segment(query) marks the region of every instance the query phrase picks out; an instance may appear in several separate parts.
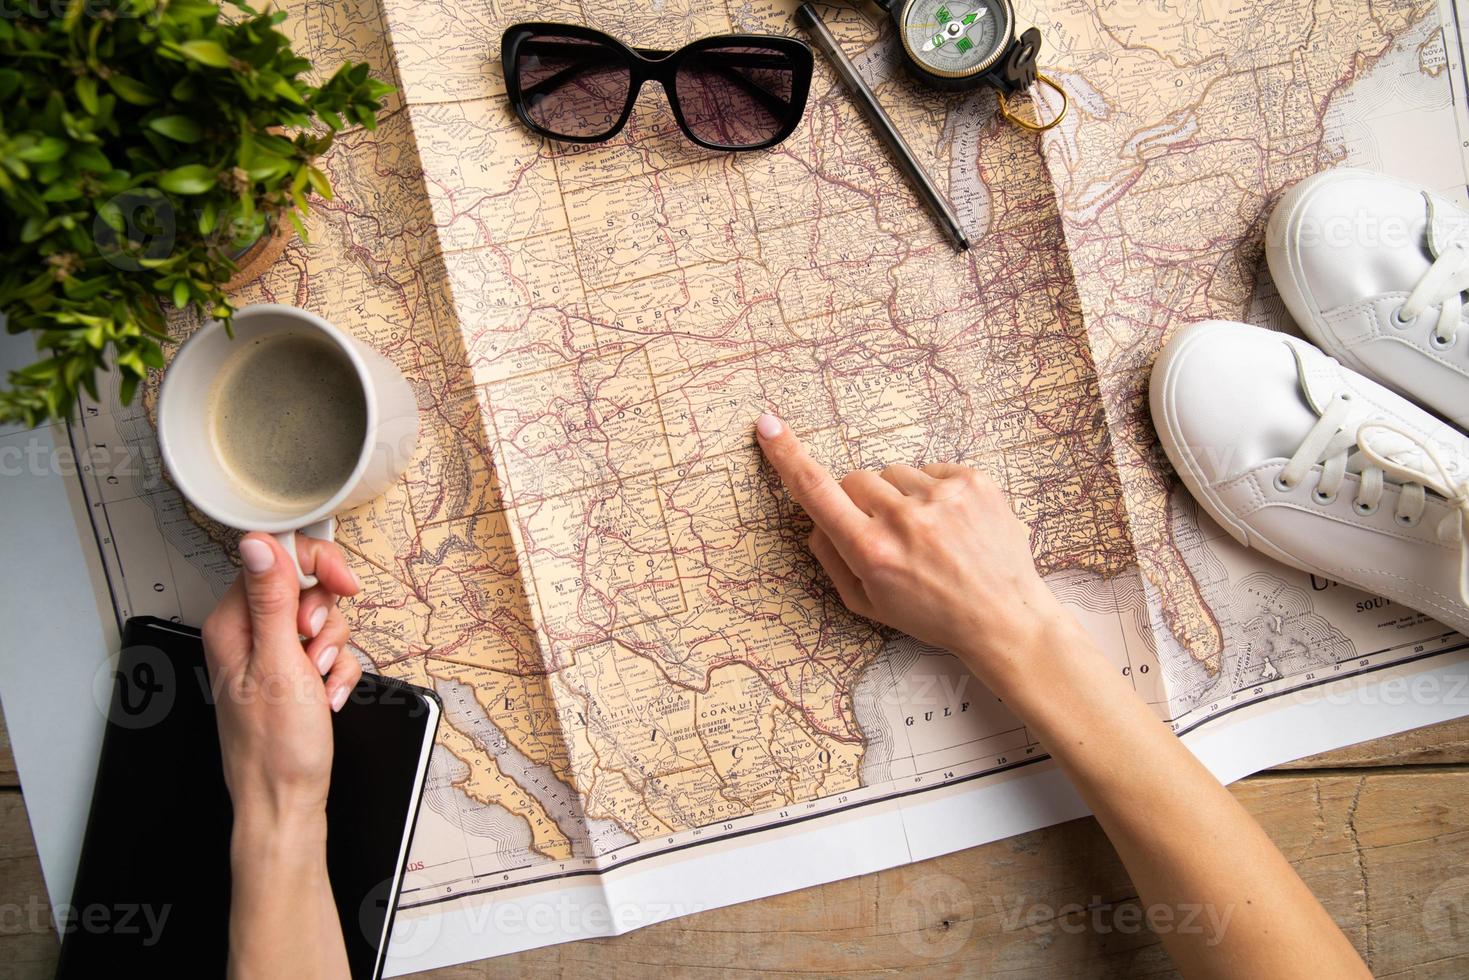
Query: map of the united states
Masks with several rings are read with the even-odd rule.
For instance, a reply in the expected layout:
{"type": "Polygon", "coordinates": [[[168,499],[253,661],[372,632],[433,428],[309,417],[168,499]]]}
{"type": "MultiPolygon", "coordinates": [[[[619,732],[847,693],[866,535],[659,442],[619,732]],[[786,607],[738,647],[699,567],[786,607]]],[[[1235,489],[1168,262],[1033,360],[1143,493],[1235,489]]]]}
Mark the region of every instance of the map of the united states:
{"type": "MultiPolygon", "coordinates": [[[[750,425],[763,409],[779,412],[834,471],[951,459],[990,471],[1030,525],[1041,571],[1143,576],[1159,602],[1159,629],[1209,672],[1220,668],[1222,631],[1173,538],[1167,500],[1172,484],[1145,413],[1147,367],[1171,329],[1203,316],[1241,317],[1250,301],[1269,201],[1283,186],[1332,163],[1322,123],[1335,98],[1437,9],[1433,3],[1020,2],[1017,15],[1044,33],[1043,67],[1072,94],[1069,120],[1042,139],[1003,122],[989,93],[940,95],[905,78],[876,9],[832,6],[828,17],[904,133],[966,218],[975,247],[954,253],[820,58],[804,123],[784,145],[753,155],[712,154],[685,141],[650,86],[625,133],[606,146],[545,144],[512,118],[498,68],[498,35],[512,22],[536,19],[589,23],[640,46],[672,48],[698,36],[735,31],[792,32],[787,2],[558,4],[296,1],[286,25],[323,70],[344,58],[367,60],[400,89],[377,131],[348,133],[325,162],[338,195],[315,203],[310,235],[238,301],[274,300],[311,308],[385,352],[415,384],[424,430],[416,463],[390,494],[343,518],[339,537],[366,589],[348,608],[355,643],[380,670],[454,695],[440,744],[459,762],[453,782],[472,805],[519,820],[531,861],[550,863],[857,789],[869,736],[853,713],[853,690],[887,641],[880,629],[845,612],[805,549],[803,521],[757,453],[750,425]]],[[[475,872],[496,870],[493,850],[475,872]]]]}

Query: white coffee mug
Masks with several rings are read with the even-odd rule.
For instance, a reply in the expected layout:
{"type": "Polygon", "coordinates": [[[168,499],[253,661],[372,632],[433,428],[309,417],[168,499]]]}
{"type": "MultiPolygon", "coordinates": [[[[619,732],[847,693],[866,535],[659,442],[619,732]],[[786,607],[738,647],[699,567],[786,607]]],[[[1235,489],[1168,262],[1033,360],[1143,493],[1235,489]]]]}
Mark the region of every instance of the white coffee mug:
{"type": "MultiPolygon", "coordinates": [[[[317,579],[302,572],[296,550],[295,533],[332,540],[336,513],[365,502],[385,491],[405,470],[417,446],[418,414],[415,396],[403,375],[387,358],[312,313],[286,305],[262,304],[238,309],[233,318],[234,340],[217,320],[205,324],[183,343],[165,373],[159,397],[158,436],[164,462],[176,486],[197,509],[216,521],[241,530],[271,532],[294,559],[301,589],[313,587],[317,579]],[[241,490],[221,461],[212,436],[208,409],[212,387],[225,363],[244,341],[281,333],[310,331],[341,350],[353,367],[367,407],[365,433],[353,472],[327,500],[307,510],[281,509],[241,490]]],[[[281,446],[280,452],[289,454],[293,447],[281,446]]]]}

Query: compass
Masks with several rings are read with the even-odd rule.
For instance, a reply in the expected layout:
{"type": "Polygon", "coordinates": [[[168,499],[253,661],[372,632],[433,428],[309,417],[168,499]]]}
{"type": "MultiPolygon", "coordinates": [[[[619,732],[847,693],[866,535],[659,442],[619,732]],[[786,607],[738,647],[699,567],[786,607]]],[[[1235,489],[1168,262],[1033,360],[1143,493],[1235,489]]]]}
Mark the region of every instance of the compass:
{"type": "Polygon", "coordinates": [[[942,90],[966,90],[989,84],[997,90],[1001,115],[1030,130],[1046,130],[1059,123],[1067,110],[1067,94],[1057,83],[1037,71],[1036,60],[1042,38],[1034,26],[1017,35],[1012,0],[877,0],[892,16],[907,67],[920,81],[942,90]],[[1055,118],[1043,124],[1011,113],[1006,99],[1038,83],[1046,84],[1062,97],[1062,108],[1055,118]]]}

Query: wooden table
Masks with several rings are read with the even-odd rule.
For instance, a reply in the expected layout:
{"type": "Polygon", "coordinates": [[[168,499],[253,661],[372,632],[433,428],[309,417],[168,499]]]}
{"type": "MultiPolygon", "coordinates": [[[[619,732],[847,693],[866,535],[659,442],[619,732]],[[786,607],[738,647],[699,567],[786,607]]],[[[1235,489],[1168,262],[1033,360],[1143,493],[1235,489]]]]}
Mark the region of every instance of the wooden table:
{"type": "MultiPolygon", "coordinates": [[[[1141,911],[1131,882],[1095,821],[1087,818],[906,867],[669,921],[617,938],[567,944],[423,974],[440,978],[519,977],[529,974],[600,978],[657,974],[660,980],[730,974],[875,975],[1004,975],[1008,977],[1159,976],[1175,972],[1157,937],[1135,925],[1141,911]]],[[[1233,788],[1350,937],[1378,977],[1461,977],[1469,975],[1469,724],[1468,720],[1427,728],[1313,757],[1245,779],[1233,788]]],[[[7,736],[0,721],[0,979],[50,977],[59,947],[46,910],[46,893],[7,736]]]]}

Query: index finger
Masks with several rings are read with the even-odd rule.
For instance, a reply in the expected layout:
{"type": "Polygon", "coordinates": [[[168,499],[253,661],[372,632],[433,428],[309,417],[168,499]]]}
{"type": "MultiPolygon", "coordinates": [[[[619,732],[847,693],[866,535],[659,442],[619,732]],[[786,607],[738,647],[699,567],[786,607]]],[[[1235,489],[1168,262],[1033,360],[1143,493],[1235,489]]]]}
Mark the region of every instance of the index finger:
{"type": "Polygon", "coordinates": [[[781,478],[791,496],[827,535],[844,557],[848,557],[850,545],[871,520],[852,500],[824,467],[811,458],[791,430],[772,414],[761,414],[756,426],[758,440],[765,455],[781,478]]]}
{"type": "Polygon", "coordinates": [[[298,534],[296,538],[297,554],[301,569],[306,575],[315,575],[322,586],[335,595],[352,596],[360,590],[360,585],[348,566],[345,557],[337,545],[329,541],[298,534]]]}

